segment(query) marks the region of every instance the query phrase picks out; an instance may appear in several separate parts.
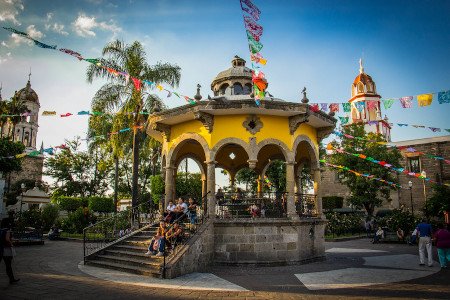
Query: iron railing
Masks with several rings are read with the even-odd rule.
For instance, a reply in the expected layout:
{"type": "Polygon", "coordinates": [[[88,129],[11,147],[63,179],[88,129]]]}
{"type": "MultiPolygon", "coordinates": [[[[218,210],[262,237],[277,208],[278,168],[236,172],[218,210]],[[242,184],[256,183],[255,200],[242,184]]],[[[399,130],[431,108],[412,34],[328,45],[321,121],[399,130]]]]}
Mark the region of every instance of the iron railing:
{"type": "Polygon", "coordinates": [[[149,201],[123,211],[119,212],[113,216],[102,220],[83,229],[83,249],[84,261],[93,254],[98,252],[112,244],[133,234],[138,230],[149,227],[158,222],[160,215],[158,209],[152,209],[152,200],[149,201]]]}
{"type": "Polygon", "coordinates": [[[304,218],[308,218],[317,217],[316,201],[317,195],[313,194],[306,194],[296,193],[295,196],[295,202],[296,210],[300,217],[304,218]]]}
{"type": "Polygon", "coordinates": [[[282,197],[282,193],[262,193],[258,194],[248,193],[227,193],[222,197],[217,197],[216,214],[219,218],[225,219],[232,218],[256,218],[260,217],[275,218],[282,218],[286,216],[286,207],[282,197]]]}

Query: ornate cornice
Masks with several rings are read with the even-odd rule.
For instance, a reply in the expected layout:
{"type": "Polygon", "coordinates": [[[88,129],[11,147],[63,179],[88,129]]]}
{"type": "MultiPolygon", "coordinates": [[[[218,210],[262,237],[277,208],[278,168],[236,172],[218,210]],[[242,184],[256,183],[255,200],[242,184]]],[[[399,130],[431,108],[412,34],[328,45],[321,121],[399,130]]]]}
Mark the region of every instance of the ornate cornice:
{"type": "Polygon", "coordinates": [[[335,127],[333,126],[328,126],[330,127],[326,127],[318,128],[317,133],[317,137],[319,141],[320,141],[325,138],[334,131],[335,127]]]}
{"type": "Polygon", "coordinates": [[[214,120],[214,116],[205,112],[197,111],[198,112],[194,112],[194,118],[195,120],[199,120],[208,131],[210,134],[213,130],[214,120]]]}
{"type": "Polygon", "coordinates": [[[290,134],[293,135],[298,128],[302,123],[304,123],[308,122],[309,114],[307,111],[305,114],[301,114],[289,117],[289,124],[290,134]]]}
{"type": "Polygon", "coordinates": [[[157,131],[161,132],[162,135],[166,142],[167,142],[170,140],[171,126],[166,124],[158,123],[153,123],[152,125],[152,129],[157,131]]]}

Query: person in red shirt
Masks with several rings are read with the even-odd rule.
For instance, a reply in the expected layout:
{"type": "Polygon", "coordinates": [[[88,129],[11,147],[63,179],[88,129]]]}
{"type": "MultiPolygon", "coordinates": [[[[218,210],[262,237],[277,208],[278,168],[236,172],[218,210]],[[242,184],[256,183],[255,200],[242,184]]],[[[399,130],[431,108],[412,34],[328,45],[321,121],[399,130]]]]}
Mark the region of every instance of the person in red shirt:
{"type": "Polygon", "coordinates": [[[434,235],[434,239],[436,243],[437,250],[440,264],[441,268],[447,268],[447,267],[450,262],[450,234],[449,230],[445,229],[443,224],[440,224],[438,228],[439,228],[434,235]]]}

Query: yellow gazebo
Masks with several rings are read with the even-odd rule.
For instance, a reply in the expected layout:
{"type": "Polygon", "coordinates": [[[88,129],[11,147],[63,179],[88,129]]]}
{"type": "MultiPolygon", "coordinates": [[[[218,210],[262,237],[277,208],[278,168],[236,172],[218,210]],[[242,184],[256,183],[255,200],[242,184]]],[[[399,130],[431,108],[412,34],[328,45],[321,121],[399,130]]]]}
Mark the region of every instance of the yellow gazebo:
{"type": "MultiPolygon", "coordinates": [[[[229,173],[232,182],[237,171],[244,167],[251,167],[259,176],[258,192],[261,192],[262,181],[268,166],[275,159],[283,160],[286,164],[286,190],[287,196],[286,215],[275,222],[286,222],[286,226],[309,226],[313,223],[321,228],[321,240],[323,244],[323,222],[321,199],[315,196],[315,218],[303,219],[296,210],[296,192],[300,185],[300,172],[306,164],[311,171],[316,195],[320,185],[319,152],[318,144],[335,128],[336,119],[325,113],[311,111],[305,90],[301,102],[288,102],[277,98],[267,97],[263,98],[258,108],[252,94],[252,77],[251,70],[245,66],[245,60],[236,56],[232,59],[232,67],[219,73],[210,86],[215,96],[207,100],[201,100],[199,88],[195,97],[197,103],[167,110],[150,115],[148,121],[147,134],[162,142],[162,163],[165,180],[165,205],[175,197],[175,177],[178,166],[183,159],[191,158],[198,164],[201,171],[203,184],[203,195],[207,195],[207,213],[216,228],[221,227],[240,226],[239,220],[223,220],[216,218],[215,167],[224,168],[229,173]]],[[[307,228],[306,233],[299,229],[296,250],[300,253],[300,240],[312,234],[307,228]]],[[[280,260],[296,261],[311,258],[311,254],[296,256],[280,260]]],[[[248,261],[239,257],[234,259],[230,255],[217,261],[248,261]]],[[[267,226],[267,218],[254,226],[267,226]]],[[[261,262],[274,259],[256,259],[261,262]]],[[[218,232],[214,229],[215,235],[226,234],[218,232]]]]}

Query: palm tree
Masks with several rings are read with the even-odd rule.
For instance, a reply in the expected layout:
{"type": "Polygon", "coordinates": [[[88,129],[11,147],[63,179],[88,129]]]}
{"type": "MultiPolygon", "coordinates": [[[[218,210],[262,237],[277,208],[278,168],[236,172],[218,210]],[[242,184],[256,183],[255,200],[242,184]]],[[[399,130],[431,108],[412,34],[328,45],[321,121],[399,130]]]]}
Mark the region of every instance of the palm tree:
{"type": "Polygon", "coordinates": [[[13,142],[15,139],[15,128],[18,123],[22,121],[25,117],[19,115],[26,113],[26,112],[30,112],[27,107],[24,100],[20,98],[19,94],[16,91],[13,97],[12,97],[10,101],[6,102],[6,110],[10,116],[8,118],[7,123],[9,123],[9,127],[8,138],[9,136],[13,142]]]}
{"type": "MultiPolygon", "coordinates": [[[[132,186],[132,205],[136,206],[138,202],[138,176],[140,135],[135,128],[143,123],[141,111],[145,108],[150,112],[161,105],[157,97],[149,94],[151,88],[147,85],[142,85],[140,90],[136,89],[131,78],[137,78],[153,82],[157,84],[167,84],[171,86],[178,86],[180,78],[180,67],[167,63],[160,63],[150,66],[146,61],[146,54],[141,44],[137,40],[129,46],[122,41],[116,40],[105,45],[102,52],[102,56],[99,60],[100,66],[93,64],[87,68],[87,80],[90,84],[96,78],[107,79],[107,83],[98,90],[92,101],[92,110],[115,114],[110,122],[112,131],[116,131],[122,128],[131,127],[132,131],[114,136],[111,143],[111,148],[117,164],[118,157],[124,154],[132,133],[133,138],[132,147],[133,151],[132,186]],[[128,74],[130,77],[119,76],[111,72],[107,68],[128,74]]],[[[93,132],[105,131],[105,126],[101,125],[101,118],[93,116],[90,121],[90,126],[93,132]]]]}

